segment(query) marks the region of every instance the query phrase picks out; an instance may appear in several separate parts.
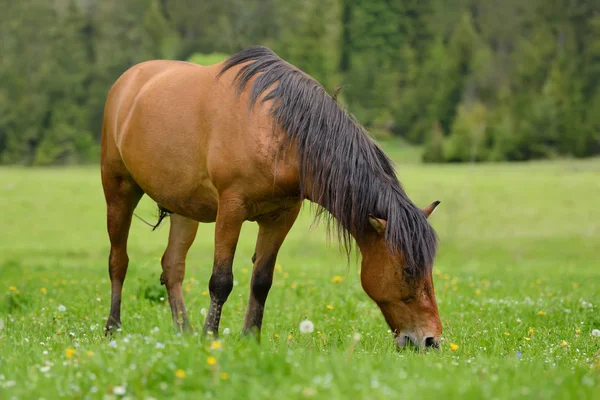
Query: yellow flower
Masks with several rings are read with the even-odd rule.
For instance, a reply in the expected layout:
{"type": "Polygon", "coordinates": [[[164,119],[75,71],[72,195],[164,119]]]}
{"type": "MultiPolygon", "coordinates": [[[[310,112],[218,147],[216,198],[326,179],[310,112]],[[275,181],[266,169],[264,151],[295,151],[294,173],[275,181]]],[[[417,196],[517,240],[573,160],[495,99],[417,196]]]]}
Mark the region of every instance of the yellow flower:
{"type": "Polygon", "coordinates": [[[207,363],[210,365],[215,365],[217,361],[215,357],[213,356],[209,356],[207,359],[207,363]]]}
{"type": "Polygon", "coordinates": [[[248,268],[243,268],[242,271],[242,273],[247,274],[248,272],[248,268]]]}
{"type": "Polygon", "coordinates": [[[283,270],[281,265],[277,264],[275,268],[277,271],[278,272],[282,272],[282,270],[283,270]]]}
{"type": "Polygon", "coordinates": [[[225,372],[221,372],[220,374],[220,378],[223,380],[227,380],[229,377],[229,375],[225,372]]]}
{"type": "Polygon", "coordinates": [[[222,347],[222,343],[218,341],[212,341],[211,345],[211,349],[216,350],[221,349],[222,347]]]}
{"type": "Polygon", "coordinates": [[[76,350],[72,348],[68,348],[65,350],[65,354],[67,358],[71,358],[75,353],[76,355],[76,350]]]}
{"type": "Polygon", "coordinates": [[[40,287],[40,292],[45,295],[46,293],[47,295],[47,289],[43,287],[41,289],[40,287]]]}
{"type": "Polygon", "coordinates": [[[450,346],[451,351],[455,351],[460,347],[457,344],[451,343],[450,346]]]}
{"type": "Polygon", "coordinates": [[[88,356],[91,357],[94,355],[94,352],[90,350],[88,350],[87,353],[88,356]]]}
{"type": "Polygon", "coordinates": [[[184,379],[186,376],[186,372],[182,369],[177,369],[175,372],[175,374],[176,378],[180,379],[184,379]]]}
{"type": "Polygon", "coordinates": [[[567,342],[563,340],[561,343],[562,348],[563,347],[565,347],[569,344],[567,342]]]}
{"type": "Polygon", "coordinates": [[[288,341],[291,341],[293,337],[292,336],[290,333],[287,338],[288,341]]]}
{"type": "Polygon", "coordinates": [[[506,335],[504,336],[510,336],[510,333],[508,332],[503,333],[506,335]]]}
{"type": "Polygon", "coordinates": [[[480,289],[476,289],[475,294],[478,296],[482,295],[481,294],[481,290],[480,289]]]}
{"type": "Polygon", "coordinates": [[[289,273],[285,272],[283,276],[285,280],[286,279],[289,278],[289,273]]]}
{"type": "Polygon", "coordinates": [[[187,283],[189,284],[186,284],[184,289],[186,293],[192,292],[191,291],[191,284],[187,283]]]}
{"type": "Polygon", "coordinates": [[[275,333],[274,336],[275,339],[277,339],[281,336],[279,334],[275,333]]]}
{"type": "Polygon", "coordinates": [[[294,289],[298,286],[297,285],[296,283],[292,283],[290,286],[291,289],[294,289]]]}
{"type": "Polygon", "coordinates": [[[332,310],[334,307],[331,305],[327,305],[326,308],[330,310],[332,310]]]}
{"type": "Polygon", "coordinates": [[[530,336],[531,335],[534,333],[534,329],[530,327],[528,332],[530,336]]]}
{"type": "Polygon", "coordinates": [[[131,295],[130,298],[131,300],[135,301],[136,299],[136,295],[131,295]]]}
{"type": "Polygon", "coordinates": [[[527,341],[530,341],[530,338],[528,337],[523,338],[527,341]]]}
{"type": "Polygon", "coordinates": [[[204,291],[200,294],[203,296],[207,296],[208,295],[208,291],[204,291]]]}
{"type": "Polygon", "coordinates": [[[581,332],[581,330],[580,329],[576,329],[575,333],[576,331],[576,334],[580,334],[581,332]]]}
{"type": "Polygon", "coordinates": [[[9,286],[9,291],[17,291],[17,288],[14,286],[9,286]]]}
{"type": "Polygon", "coordinates": [[[331,282],[336,283],[341,282],[345,279],[342,277],[337,275],[331,278],[331,282]]]}
{"type": "Polygon", "coordinates": [[[538,315],[543,316],[547,315],[546,314],[546,312],[544,311],[540,311],[539,310],[538,315]]]}

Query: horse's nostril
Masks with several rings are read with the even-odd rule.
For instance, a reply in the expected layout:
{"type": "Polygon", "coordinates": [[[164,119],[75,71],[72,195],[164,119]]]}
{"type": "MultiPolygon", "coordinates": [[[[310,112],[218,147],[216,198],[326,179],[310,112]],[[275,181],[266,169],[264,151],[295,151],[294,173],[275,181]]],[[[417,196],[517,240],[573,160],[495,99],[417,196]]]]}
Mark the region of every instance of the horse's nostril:
{"type": "Polygon", "coordinates": [[[439,347],[439,343],[435,341],[436,340],[432,337],[427,337],[425,340],[425,347],[428,348],[430,347],[437,348],[439,347]]]}

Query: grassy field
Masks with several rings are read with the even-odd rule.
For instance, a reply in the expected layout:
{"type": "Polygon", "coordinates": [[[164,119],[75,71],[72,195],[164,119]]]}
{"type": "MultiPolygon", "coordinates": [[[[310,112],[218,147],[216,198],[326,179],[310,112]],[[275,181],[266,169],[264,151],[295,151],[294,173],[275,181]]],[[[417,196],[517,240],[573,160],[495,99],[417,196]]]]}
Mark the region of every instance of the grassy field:
{"type": "MultiPolygon", "coordinates": [[[[154,399],[331,398],[367,399],[528,398],[600,398],[600,339],[590,332],[600,328],[600,217],[596,214],[600,193],[600,160],[543,162],[524,164],[426,166],[403,161],[405,152],[387,147],[399,163],[399,176],[410,196],[421,206],[438,199],[443,202],[431,219],[442,241],[434,272],[437,298],[444,327],[441,351],[424,353],[396,351],[381,313],[361,289],[357,263],[348,264],[335,243],[328,245],[322,227],[311,228],[311,211],[306,207],[282,248],[265,315],[262,345],[239,337],[247,300],[256,226],[249,222],[244,228],[234,264],[235,288],[225,308],[220,328],[228,330],[219,343],[173,332],[165,290],[159,285],[160,263],[168,232],[168,222],[155,232],[134,218],[130,242],[130,266],[124,289],[123,330],[111,338],[104,337],[103,328],[109,309],[108,240],[105,229],[105,207],[97,168],[36,169],[1,168],[0,178],[0,399],[109,398],[154,399]],[[315,324],[314,334],[299,333],[299,323],[306,318],[315,324]]],[[[213,224],[202,225],[189,255],[185,291],[189,313],[195,328],[201,328],[209,301],[207,290],[212,262],[213,224]]],[[[154,220],[154,204],[145,197],[137,211],[144,218],[154,220]]]]}

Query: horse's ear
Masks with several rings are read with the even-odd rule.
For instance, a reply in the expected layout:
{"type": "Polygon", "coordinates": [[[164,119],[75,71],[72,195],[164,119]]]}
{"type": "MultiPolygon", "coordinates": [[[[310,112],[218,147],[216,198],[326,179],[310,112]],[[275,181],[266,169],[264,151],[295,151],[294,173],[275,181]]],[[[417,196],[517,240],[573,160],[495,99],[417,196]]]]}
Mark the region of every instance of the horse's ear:
{"type": "Polygon", "coordinates": [[[427,206],[422,209],[427,219],[429,217],[440,203],[440,201],[434,201],[434,202],[427,206]]]}
{"type": "Polygon", "coordinates": [[[386,229],[387,221],[383,219],[377,218],[371,215],[369,215],[369,219],[370,223],[375,230],[380,234],[384,234],[386,229]]]}

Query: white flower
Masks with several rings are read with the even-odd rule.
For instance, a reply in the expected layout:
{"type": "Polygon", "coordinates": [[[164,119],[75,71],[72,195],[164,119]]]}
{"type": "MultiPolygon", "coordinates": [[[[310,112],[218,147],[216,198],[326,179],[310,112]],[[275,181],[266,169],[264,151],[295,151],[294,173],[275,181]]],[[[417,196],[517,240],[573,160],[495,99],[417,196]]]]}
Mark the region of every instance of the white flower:
{"type": "Polygon", "coordinates": [[[596,337],[600,337],[600,330],[596,329],[595,329],[591,331],[592,335],[592,336],[596,337]]]}
{"type": "Polygon", "coordinates": [[[228,328],[224,328],[223,333],[225,335],[231,334],[230,333],[230,329],[228,328]]]}
{"type": "Polygon", "coordinates": [[[62,304],[58,306],[58,311],[60,312],[64,312],[68,309],[63,305],[62,304]]]}
{"type": "Polygon", "coordinates": [[[45,373],[50,371],[51,367],[47,365],[45,366],[44,366],[39,369],[41,371],[39,372],[45,373]]]}
{"type": "Polygon", "coordinates": [[[299,326],[300,332],[303,333],[308,334],[313,332],[314,330],[314,325],[311,321],[307,320],[305,320],[301,322],[299,326]]]}
{"type": "Polygon", "coordinates": [[[159,332],[159,328],[157,327],[155,327],[150,331],[154,333],[159,332]]]}
{"type": "Polygon", "coordinates": [[[356,342],[360,341],[361,337],[361,335],[357,332],[353,334],[353,340],[356,342]]]}
{"type": "Polygon", "coordinates": [[[159,342],[157,342],[155,346],[155,348],[160,349],[165,348],[165,345],[163,343],[159,342]]]}
{"type": "Polygon", "coordinates": [[[206,308],[202,308],[201,311],[200,311],[203,316],[206,316],[207,315],[207,311],[206,308]]]}
{"type": "Polygon", "coordinates": [[[117,386],[113,387],[113,394],[120,396],[123,396],[126,392],[126,388],[123,384],[123,386],[117,386]]]}
{"type": "Polygon", "coordinates": [[[111,340],[109,343],[109,346],[113,348],[117,348],[117,346],[118,346],[116,341],[115,340],[111,340]]]}

